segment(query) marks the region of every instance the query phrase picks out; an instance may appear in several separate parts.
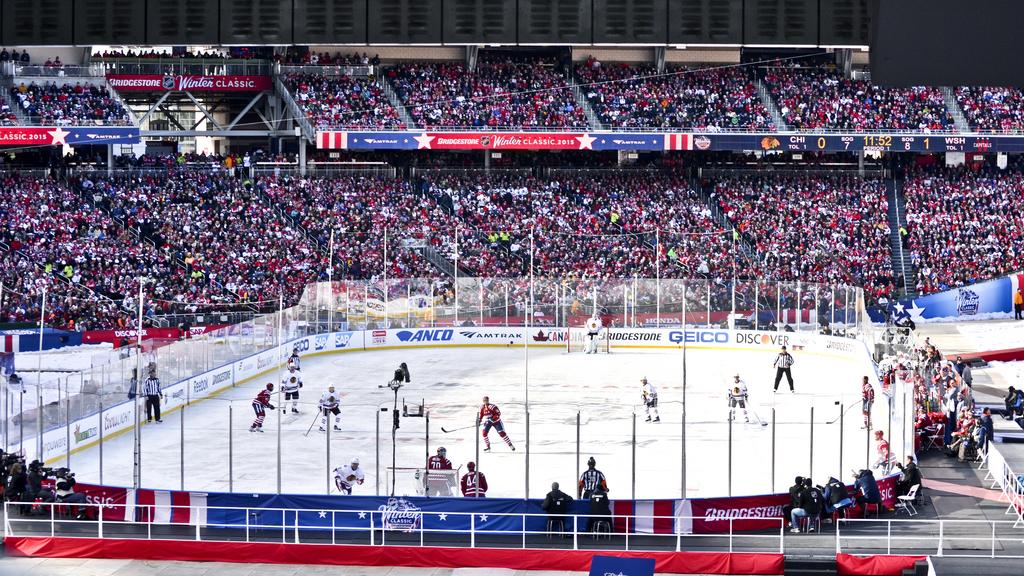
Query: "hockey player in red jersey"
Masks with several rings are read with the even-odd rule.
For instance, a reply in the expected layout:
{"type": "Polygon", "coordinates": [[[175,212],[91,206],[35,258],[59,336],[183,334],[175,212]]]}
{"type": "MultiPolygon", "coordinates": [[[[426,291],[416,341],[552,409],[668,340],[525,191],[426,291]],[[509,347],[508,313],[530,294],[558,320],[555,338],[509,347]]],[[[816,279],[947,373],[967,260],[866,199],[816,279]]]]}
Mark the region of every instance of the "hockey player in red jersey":
{"type": "Polygon", "coordinates": [[[443,447],[438,447],[436,455],[429,458],[427,464],[427,468],[431,470],[448,470],[452,469],[452,462],[446,458],[446,449],[443,447]]]}
{"type": "Polygon", "coordinates": [[[485,476],[481,473],[476,471],[476,467],[474,462],[469,462],[467,465],[468,472],[461,478],[461,490],[464,497],[485,497],[488,486],[485,476]]]}
{"type": "Polygon", "coordinates": [[[260,392],[253,401],[252,405],[256,416],[254,421],[250,428],[250,432],[263,432],[262,428],[265,417],[265,409],[269,408],[274,411],[275,407],[270,402],[270,396],[274,389],[273,383],[268,383],[265,389],[260,392]]]}
{"type": "Polygon", "coordinates": [[[484,452],[490,451],[490,442],[488,436],[489,432],[492,427],[497,431],[499,435],[514,452],[515,448],[510,439],[505,432],[501,417],[500,409],[496,405],[489,403],[489,397],[485,396],[477,420],[477,425],[483,424],[482,436],[485,444],[484,452]]]}
{"type": "Polygon", "coordinates": [[[875,397],[875,392],[869,380],[869,376],[864,376],[862,382],[862,411],[864,418],[864,429],[871,430],[871,415],[872,407],[875,397]]]}
{"type": "Polygon", "coordinates": [[[424,493],[428,496],[449,496],[454,495],[454,490],[458,477],[450,473],[434,472],[432,471],[447,470],[453,470],[452,462],[446,456],[446,449],[443,447],[439,447],[436,454],[428,459],[426,472],[424,476],[424,493]]]}

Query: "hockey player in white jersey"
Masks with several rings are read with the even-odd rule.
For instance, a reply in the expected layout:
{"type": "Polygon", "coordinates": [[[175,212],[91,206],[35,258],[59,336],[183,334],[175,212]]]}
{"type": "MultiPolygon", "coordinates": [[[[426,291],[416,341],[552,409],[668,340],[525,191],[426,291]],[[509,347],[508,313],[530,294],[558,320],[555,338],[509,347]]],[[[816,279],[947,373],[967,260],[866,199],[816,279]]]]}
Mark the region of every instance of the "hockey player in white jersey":
{"type": "Polygon", "coordinates": [[[746,422],[750,422],[746,406],[748,399],[748,390],[746,384],[741,378],[739,374],[735,374],[732,387],[728,390],[729,414],[729,421],[735,420],[735,411],[737,406],[743,410],[744,417],[746,422]]]}
{"type": "Polygon", "coordinates": [[[294,347],[291,355],[287,358],[287,366],[296,370],[301,370],[301,359],[300,359],[298,347],[294,347]]]}
{"type": "Polygon", "coordinates": [[[349,464],[339,467],[334,470],[334,477],[336,486],[341,493],[347,495],[351,495],[354,484],[363,484],[365,479],[364,473],[360,466],[359,458],[353,458],[349,464]]]}
{"type": "Polygon", "coordinates": [[[660,422],[660,418],[657,407],[658,405],[658,395],[656,387],[652,385],[645,377],[641,379],[642,387],[642,398],[644,405],[646,416],[646,421],[651,423],[653,414],[653,422],[660,422]]]}
{"type": "Polygon", "coordinates": [[[334,431],[340,431],[340,410],[339,408],[340,398],[339,394],[335,392],[335,388],[332,384],[322,396],[319,402],[319,407],[322,414],[321,419],[320,431],[326,431],[329,414],[334,414],[334,431]]]}
{"type": "Polygon", "coordinates": [[[286,410],[286,405],[288,401],[292,401],[292,413],[298,414],[299,389],[303,386],[301,375],[295,367],[289,366],[289,373],[286,374],[281,384],[281,389],[285,396],[285,404],[282,405],[282,410],[286,410]]]}
{"type": "Polygon", "coordinates": [[[595,313],[592,317],[587,320],[585,325],[587,330],[586,334],[585,351],[588,354],[597,354],[598,338],[603,326],[602,322],[599,316],[595,313]]]}

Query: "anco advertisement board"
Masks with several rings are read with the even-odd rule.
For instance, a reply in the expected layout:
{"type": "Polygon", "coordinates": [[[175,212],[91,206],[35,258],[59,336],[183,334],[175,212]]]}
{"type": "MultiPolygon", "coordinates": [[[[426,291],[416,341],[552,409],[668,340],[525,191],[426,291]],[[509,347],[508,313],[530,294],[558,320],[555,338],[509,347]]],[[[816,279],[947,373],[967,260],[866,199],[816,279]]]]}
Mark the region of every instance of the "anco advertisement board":
{"type": "Polygon", "coordinates": [[[230,75],[142,75],[108,74],[106,78],[109,85],[117,91],[178,91],[201,92],[259,92],[273,89],[270,76],[230,75]]]}

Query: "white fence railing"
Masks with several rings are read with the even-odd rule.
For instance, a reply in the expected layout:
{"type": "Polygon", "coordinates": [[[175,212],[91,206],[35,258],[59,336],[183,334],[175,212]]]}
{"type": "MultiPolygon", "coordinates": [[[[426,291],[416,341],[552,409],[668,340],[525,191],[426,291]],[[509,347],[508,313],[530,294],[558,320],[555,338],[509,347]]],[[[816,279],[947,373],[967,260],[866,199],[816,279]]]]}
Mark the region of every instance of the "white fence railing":
{"type": "Polygon", "coordinates": [[[731,518],[727,530],[717,534],[636,533],[637,525],[672,522],[677,526],[706,518],[675,516],[634,516],[616,517],[569,514],[562,516],[563,526],[550,523],[548,514],[418,511],[367,509],[324,510],[318,509],[133,505],[128,512],[120,505],[4,502],[6,537],[116,538],[210,542],[279,542],[283,544],[312,543],[342,545],[458,546],[524,549],[530,548],[691,551],[786,553],[787,544],[825,556],[841,553],[884,555],[929,555],[953,557],[1024,558],[1024,545],[1013,521],[885,519],[839,519],[834,530],[835,551],[820,537],[829,535],[827,526],[819,535],[786,534],[788,526],[783,519],[760,519],[778,522],[779,527],[757,531],[739,531],[731,518]],[[467,527],[451,528],[426,527],[423,518],[428,515],[467,527]],[[591,529],[591,521],[599,519],[608,523],[608,531],[591,529]],[[71,514],[85,510],[90,519],[79,519],[71,514]],[[171,517],[188,517],[188,522],[168,522],[171,517]],[[123,518],[126,512],[135,517],[129,521],[108,519],[123,518]],[[502,529],[490,529],[498,520],[504,523],[502,529]],[[25,507],[34,507],[33,513],[23,514],[25,507]],[[238,521],[218,520],[229,515],[238,521]],[[360,518],[355,526],[352,517],[360,518]]]}

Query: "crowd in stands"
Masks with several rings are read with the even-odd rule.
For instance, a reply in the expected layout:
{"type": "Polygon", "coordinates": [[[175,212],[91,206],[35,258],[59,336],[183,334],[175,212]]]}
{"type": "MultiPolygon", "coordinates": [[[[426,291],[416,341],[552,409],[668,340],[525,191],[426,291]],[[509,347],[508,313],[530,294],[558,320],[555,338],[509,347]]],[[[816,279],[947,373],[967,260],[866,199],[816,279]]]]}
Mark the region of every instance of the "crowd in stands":
{"type": "Polygon", "coordinates": [[[585,113],[577,106],[566,71],[559,69],[555,62],[546,60],[524,60],[512,58],[482,57],[475,68],[471,70],[462,62],[402,64],[386,70],[385,74],[412,118],[419,126],[429,128],[492,128],[513,127],[517,129],[556,128],[584,128],[588,125],[585,113]]]}
{"type": "Polygon", "coordinates": [[[27,50],[20,52],[16,49],[9,53],[5,47],[0,50],[0,63],[7,62],[16,62],[25,65],[31,64],[31,56],[27,50]]]}
{"type": "Polygon", "coordinates": [[[825,68],[780,67],[766,69],[765,82],[786,124],[795,130],[809,130],[825,128],[856,131],[882,129],[919,130],[955,130],[953,120],[946,107],[941,89],[928,87],[898,88],[882,88],[867,81],[847,78],[838,71],[825,68]]]}
{"type": "Polygon", "coordinates": [[[127,110],[113,97],[105,86],[81,83],[60,85],[55,83],[38,84],[34,82],[26,84],[22,82],[10,89],[11,101],[22,109],[34,124],[49,125],[125,124],[131,123],[127,110]]]}
{"type": "Polygon", "coordinates": [[[693,69],[670,67],[660,74],[652,65],[603,64],[591,58],[577,69],[577,77],[591,106],[603,125],[615,128],[666,128],[716,131],[732,129],[763,130],[776,128],[746,70],[735,67],[693,69]]]}
{"type": "Polygon", "coordinates": [[[955,92],[958,103],[967,121],[972,129],[983,132],[1016,132],[1024,129],[1024,92],[1017,88],[1007,87],[957,87],[955,92]]]}
{"type": "Polygon", "coordinates": [[[405,129],[400,116],[391,104],[375,78],[343,75],[303,74],[288,74],[284,80],[294,99],[315,127],[319,129],[350,127],[405,129]]]}
{"type": "Polygon", "coordinates": [[[18,124],[18,119],[8,103],[4,98],[0,97],[0,126],[14,126],[18,124]]]}
{"type": "Polygon", "coordinates": [[[1024,220],[1019,209],[1024,189],[1024,175],[1018,165],[1008,170],[962,168],[937,170],[922,170],[911,174],[904,182],[910,256],[918,274],[915,287],[920,294],[936,292],[985,280],[1019,269],[1021,255],[1024,251],[1024,220]]]}
{"type": "Polygon", "coordinates": [[[357,52],[346,54],[339,52],[330,53],[307,50],[289,50],[284,55],[276,54],[274,60],[286,65],[309,66],[379,66],[381,61],[377,54],[370,58],[365,52],[361,54],[357,52]]]}
{"type": "Polygon", "coordinates": [[[761,257],[754,265],[753,276],[769,280],[797,280],[837,284],[842,283],[863,287],[870,299],[892,294],[895,287],[888,242],[887,201],[882,180],[841,174],[831,175],[800,174],[767,176],[757,175],[722,177],[713,183],[713,200],[761,257]]]}

